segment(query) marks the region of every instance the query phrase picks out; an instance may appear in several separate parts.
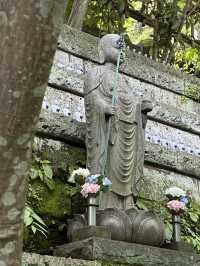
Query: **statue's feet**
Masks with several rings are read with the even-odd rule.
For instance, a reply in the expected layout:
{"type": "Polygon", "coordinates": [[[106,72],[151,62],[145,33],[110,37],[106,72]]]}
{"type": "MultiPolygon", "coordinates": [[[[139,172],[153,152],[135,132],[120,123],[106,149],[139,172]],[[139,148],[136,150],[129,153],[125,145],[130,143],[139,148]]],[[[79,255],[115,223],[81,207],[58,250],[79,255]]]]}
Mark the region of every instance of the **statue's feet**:
{"type": "Polygon", "coordinates": [[[156,215],[149,211],[139,210],[136,208],[132,208],[125,211],[114,208],[108,208],[97,212],[97,225],[107,227],[111,233],[111,239],[121,241],[132,242],[137,243],[154,246],[161,246],[164,240],[165,235],[164,234],[164,224],[162,220],[156,215]]]}
{"type": "Polygon", "coordinates": [[[122,210],[121,210],[114,208],[108,208],[97,212],[97,225],[99,226],[103,226],[107,228],[108,228],[111,233],[111,239],[121,241],[125,241],[130,242],[132,234],[132,229],[131,220],[127,214],[122,210]]]}
{"type": "Polygon", "coordinates": [[[161,218],[151,212],[152,211],[138,210],[134,208],[126,210],[126,214],[128,215],[131,220],[132,224],[132,233],[131,242],[137,243],[154,246],[161,246],[164,241],[165,235],[164,228],[164,224],[161,218]]]}

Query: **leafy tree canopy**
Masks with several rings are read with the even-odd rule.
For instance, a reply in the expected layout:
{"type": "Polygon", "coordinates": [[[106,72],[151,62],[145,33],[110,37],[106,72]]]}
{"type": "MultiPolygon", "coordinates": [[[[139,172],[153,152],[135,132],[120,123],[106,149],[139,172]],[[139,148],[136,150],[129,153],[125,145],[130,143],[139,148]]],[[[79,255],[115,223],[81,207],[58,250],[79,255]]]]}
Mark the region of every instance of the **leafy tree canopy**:
{"type": "MultiPolygon", "coordinates": [[[[200,65],[199,61],[200,33],[200,0],[90,0],[87,12],[83,25],[83,30],[89,33],[99,37],[107,33],[126,33],[126,41],[130,47],[138,46],[142,51],[155,59],[170,63],[182,68],[189,73],[194,73],[199,72],[200,65]]],[[[70,7],[68,7],[68,15],[69,11],[70,7]]]]}

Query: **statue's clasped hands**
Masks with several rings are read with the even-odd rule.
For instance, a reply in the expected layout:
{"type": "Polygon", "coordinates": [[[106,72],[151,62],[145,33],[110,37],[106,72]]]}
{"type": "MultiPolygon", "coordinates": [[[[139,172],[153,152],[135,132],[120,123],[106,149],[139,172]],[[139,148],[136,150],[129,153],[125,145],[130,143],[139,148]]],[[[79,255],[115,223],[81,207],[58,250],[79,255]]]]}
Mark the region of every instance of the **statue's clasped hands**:
{"type": "Polygon", "coordinates": [[[106,114],[112,116],[117,116],[119,112],[119,106],[115,105],[116,106],[110,106],[106,108],[106,114]]]}

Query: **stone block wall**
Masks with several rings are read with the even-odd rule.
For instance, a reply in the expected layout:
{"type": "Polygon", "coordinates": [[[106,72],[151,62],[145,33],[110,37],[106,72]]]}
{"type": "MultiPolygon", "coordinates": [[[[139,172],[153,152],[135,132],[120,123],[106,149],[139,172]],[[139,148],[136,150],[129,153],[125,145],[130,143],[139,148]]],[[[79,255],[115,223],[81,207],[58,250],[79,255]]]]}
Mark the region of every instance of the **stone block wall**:
{"type": "MultiPolygon", "coordinates": [[[[163,201],[165,188],[171,185],[175,185],[191,190],[195,199],[200,203],[200,104],[192,95],[188,96],[188,90],[193,89],[200,90],[200,80],[192,76],[187,75],[161,63],[155,62],[150,59],[131,51],[127,50],[125,63],[122,67],[121,74],[130,87],[130,93],[136,97],[138,96],[149,99],[153,102],[154,106],[153,111],[149,115],[146,132],[145,163],[143,186],[141,193],[141,197],[151,200],[163,201]]],[[[97,47],[98,42],[98,38],[70,28],[64,25],[58,43],[58,47],[49,79],[49,83],[46,92],[38,125],[37,132],[40,143],[47,142],[45,139],[51,140],[51,149],[54,154],[54,158],[70,145],[70,149],[79,149],[82,154],[84,153],[85,123],[83,90],[84,74],[91,68],[99,63],[97,47]]]]}

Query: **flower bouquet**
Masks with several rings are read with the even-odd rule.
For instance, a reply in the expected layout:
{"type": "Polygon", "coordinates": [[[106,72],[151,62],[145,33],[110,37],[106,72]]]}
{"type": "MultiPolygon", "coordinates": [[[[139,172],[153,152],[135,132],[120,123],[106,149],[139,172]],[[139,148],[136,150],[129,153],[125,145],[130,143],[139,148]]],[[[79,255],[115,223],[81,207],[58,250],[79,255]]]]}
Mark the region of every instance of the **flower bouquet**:
{"type": "Polygon", "coordinates": [[[74,183],[78,183],[78,185],[80,188],[80,192],[83,197],[88,199],[88,225],[96,225],[96,207],[98,206],[96,203],[96,198],[97,194],[101,191],[109,190],[112,185],[112,183],[108,177],[103,176],[99,174],[90,174],[89,170],[87,169],[80,168],[72,172],[72,174],[68,180],[68,182],[74,183]]]}
{"type": "Polygon", "coordinates": [[[172,215],[173,235],[173,241],[174,243],[181,242],[181,220],[180,216],[186,211],[190,204],[190,200],[191,196],[190,192],[186,192],[180,188],[176,187],[171,187],[166,190],[165,194],[168,200],[166,206],[168,210],[172,215]]]}
{"type": "Polygon", "coordinates": [[[112,184],[108,177],[103,177],[102,175],[98,174],[95,175],[90,175],[86,178],[85,182],[81,187],[81,193],[83,197],[87,198],[89,194],[96,194],[100,191],[109,190],[112,184]]]}
{"type": "Polygon", "coordinates": [[[110,189],[112,185],[112,183],[108,177],[105,177],[99,174],[93,174],[91,175],[89,170],[88,169],[80,168],[73,171],[69,179],[68,178],[68,182],[77,184],[80,188],[80,192],[84,198],[87,198],[89,194],[95,194],[95,195],[100,191],[102,191],[110,189]]]}
{"type": "Polygon", "coordinates": [[[175,215],[179,215],[182,213],[184,213],[189,205],[190,200],[190,196],[189,192],[187,193],[183,190],[181,188],[175,187],[171,187],[166,190],[165,194],[169,201],[167,203],[167,208],[170,212],[171,213],[175,215]]]}

